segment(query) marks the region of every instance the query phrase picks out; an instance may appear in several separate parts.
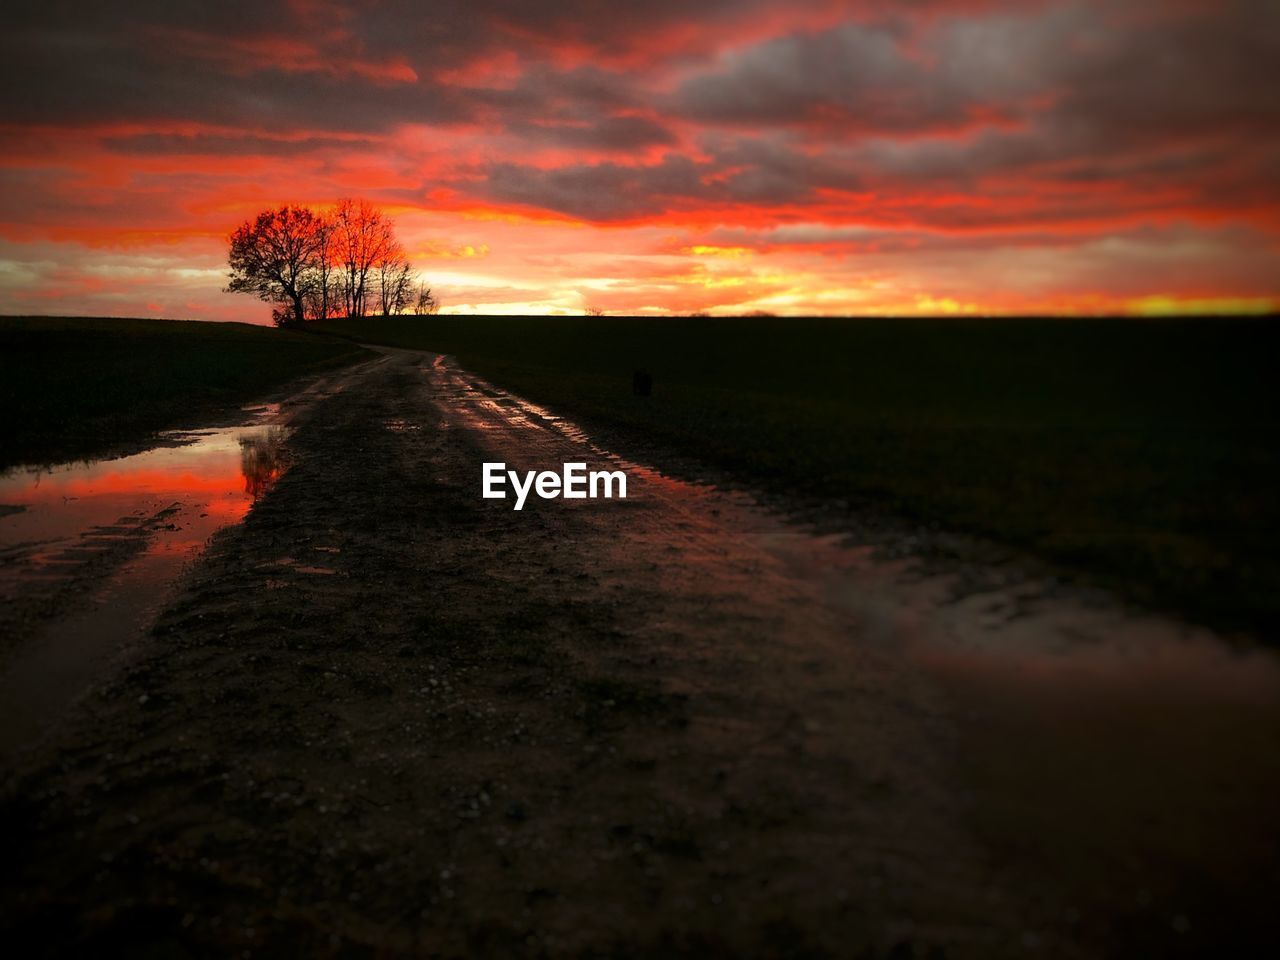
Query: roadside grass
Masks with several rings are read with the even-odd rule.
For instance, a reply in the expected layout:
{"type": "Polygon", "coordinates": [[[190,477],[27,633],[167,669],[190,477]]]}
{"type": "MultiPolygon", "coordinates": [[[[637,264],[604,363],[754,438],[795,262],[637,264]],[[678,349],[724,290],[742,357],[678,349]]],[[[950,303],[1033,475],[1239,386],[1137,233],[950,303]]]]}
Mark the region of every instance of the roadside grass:
{"type": "Polygon", "coordinates": [[[1072,319],[526,318],[400,317],[325,323],[320,329],[373,342],[451,353],[472,370],[560,412],[689,454],[776,490],[834,498],[1006,542],[1146,605],[1171,609],[1215,626],[1280,637],[1280,496],[1279,324],[1272,318],[1072,319]],[[641,369],[653,375],[652,397],[632,395],[632,374],[641,369]]]}
{"type": "Polygon", "coordinates": [[[187,425],[230,404],[248,401],[298,376],[353,362],[368,354],[348,342],[244,324],[139,319],[0,317],[0,467],[89,457],[125,443],[143,439],[155,430],[187,425]]]}

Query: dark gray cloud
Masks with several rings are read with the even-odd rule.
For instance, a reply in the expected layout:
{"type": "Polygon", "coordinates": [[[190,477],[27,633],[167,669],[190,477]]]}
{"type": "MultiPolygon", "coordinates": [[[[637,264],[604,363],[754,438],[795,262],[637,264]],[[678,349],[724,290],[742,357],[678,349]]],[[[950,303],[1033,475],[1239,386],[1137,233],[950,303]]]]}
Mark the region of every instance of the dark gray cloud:
{"type": "Polygon", "coordinates": [[[613,221],[706,204],[756,205],[767,210],[819,202],[844,216],[912,220],[955,229],[1012,222],[1078,222],[1128,213],[1153,216],[1170,203],[1239,211],[1280,203],[1280,87],[1269,76],[1280,56],[1280,5],[1271,0],[1212,3],[1194,0],[1025,2],[836,0],[787,5],[771,0],[654,0],[641,5],[572,0],[550,5],[508,0],[443,0],[428,7],[407,0],[261,0],[212,4],[188,0],[92,5],[56,0],[12,10],[0,39],[0,123],[9,124],[5,144],[34,144],[36,126],[123,126],[103,142],[118,153],[299,156],[357,145],[395,161],[391,132],[406,123],[434,128],[445,145],[452,130],[483,130],[501,149],[469,164],[453,187],[476,199],[514,202],[592,220],[613,221]],[[525,157],[548,148],[580,152],[582,159],[555,170],[525,157]],[[483,67],[511,60],[515,66],[502,83],[485,80],[483,67]]]}
{"type": "Polygon", "coordinates": [[[196,132],[188,135],[168,133],[140,133],[102,138],[102,144],[117,153],[145,156],[195,155],[242,156],[296,156],[330,150],[345,150],[376,145],[377,141],[364,138],[328,136],[305,136],[294,138],[274,138],[251,134],[239,135],[196,132]]]}
{"type": "Polygon", "coordinates": [[[609,162],[544,169],[509,163],[500,163],[488,167],[485,188],[489,197],[501,201],[554,210],[587,220],[603,221],[622,220],[685,206],[694,201],[707,201],[709,191],[702,182],[703,167],[686,157],[669,155],[659,163],[646,166],[627,166],[609,162]]]}
{"type": "Polygon", "coordinates": [[[530,141],[557,146],[587,149],[593,151],[628,152],[654,146],[674,145],[676,139],[668,128],[649,118],[637,116],[603,116],[593,120],[578,114],[569,122],[532,123],[525,121],[518,121],[508,126],[507,131],[530,141]]]}
{"type": "Polygon", "coordinates": [[[514,51],[536,68],[520,84],[525,104],[535,109],[560,96],[599,106],[635,95],[623,93],[623,74],[588,68],[560,72],[536,69],[572,44],[613,57],[642,50],[647,63],[658,64],[669,54],[662,35],[673,26],[693,22],[695,38],[767,4],[763,0],[703,2],[693,15],[685,2],[654,0],[643,5],[607,5],[584,0],[539,4],[509,0],[441,0],[428,6],[411,0],[355,4],[280,0],[210,3],[182,0],[90,5],[56,0],[7,10],[0,42],[0,78],[8,94],[0,103],[0,121],[64,123],[181,120],[271,128],[376,131],[398,123],[447,123],[474,120],[486,97],[430,81],[440,71],[514,51]],[[417,73],[418,83],[377,82],[376,71],[397,65],[417,73]],[[331,69],[299,70],[308,50],[331,69]]]}
{"type": "Polygon", "coordinates": [[[846,23],[825,31],[788,35],[725,55],[714,70],[691,77],[674,93],[672,110],[699,122],[746,127],[810,127],[826,138],[848,138],[871,134],[924,133],[961,127],[979,120],[1014,119],[1027,111],[1026,97],[1044,90],[1047,79],[1031,65],[1042,56],[1046,38],[1064,17],[1060,13],[1043,19],[1027,19],[1023,37],[1002,14],[985,21],[958,20],[935,26],[923,41],[904,30],[900,21],[846,23]],[[932,30],[946,38],[940,50],[932,30]]]}
{"type": "Polygon", "coordinates": [[[1280,58],[1280,6],[1268,0],[1238,0],[1218,4],[1074,2],[1043,10],[1010,8],[978,17],[948,16],[907,32],[899,21],[846,23],[829,30],[781,37],[724,56],[714,70],[691,77],[673,94],[672,109],[701,122],[727,125],[812,126],[825,138],[927,132],[997,122],[1024,123],[1048,113],[1066,133],[1131,142],[1143,137],[1209,130],[1260,130],[1280,118],[1280,95],[1268,76],[1280,58]]]}

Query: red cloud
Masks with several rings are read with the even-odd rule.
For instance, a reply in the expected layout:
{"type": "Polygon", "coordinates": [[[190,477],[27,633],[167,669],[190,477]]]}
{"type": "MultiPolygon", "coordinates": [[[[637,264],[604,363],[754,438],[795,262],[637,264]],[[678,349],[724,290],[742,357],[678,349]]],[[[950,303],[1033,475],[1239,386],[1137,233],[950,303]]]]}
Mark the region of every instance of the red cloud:
{"type": "Polygon", "coordinates": [[[1280,99],[1266,69],[1280,57],[1280,16],[1269,2],[1172,3],[1120,9],[1100,1],[1023,3],[950,0],[930,3],[725,1],[610,6],[579,0],[548,6],[493,0],[446,1],[425,14],[418,4],[264,0],[250,4],[164,4],[144,23],[127,8],[89,10],[70,25],[39,4],[14,14],[0,43],[0,67],[9,95],[0,110],[0,298],[8,308],[129,313],[155,308],[257,318],[254,305],[220,298],[218,274],[226,232],[264,205],[367,195],[395,213],[409,246],[449,303],[507,310],[619,310],[762,309],[789,311],[1141,309],[1210,302],[1258,307],[1276,303],[1280,228],[1280,99]]]}

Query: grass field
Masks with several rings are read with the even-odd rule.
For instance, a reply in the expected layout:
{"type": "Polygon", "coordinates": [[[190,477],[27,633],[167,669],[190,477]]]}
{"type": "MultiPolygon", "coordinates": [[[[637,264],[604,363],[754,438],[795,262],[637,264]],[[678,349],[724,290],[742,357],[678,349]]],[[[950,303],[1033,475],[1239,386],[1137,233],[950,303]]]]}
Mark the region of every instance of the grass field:
{"type": "Polygon", "coordinates": [[[250,325],[149,320],[0,317],[0,468],[24,462],[45,462],[87,457],[164,428],[191,424],[193,420],[226,404],[251,400],[273,387],[302,374],[349,362],[363,355],[351,343],[250,325]]]}
{"type": "Polygon", "coordinates": [[[1257,630],[1274,640],[1280,632],[1280,561],[1272,538],[1280,531],[1280,433],[1277,429],[1280,324],[1268,319],[908,320],[409,317],[329,323],[325,329],[375,342],[448,352],[498,383],[568,413],[689,453],[773,488],[851,500],[1013,544],[1138,600],[1223,627],[1257,630]],[[642,368],[655,378],[652,397],[632,396],[631,375],[642,368]]]}

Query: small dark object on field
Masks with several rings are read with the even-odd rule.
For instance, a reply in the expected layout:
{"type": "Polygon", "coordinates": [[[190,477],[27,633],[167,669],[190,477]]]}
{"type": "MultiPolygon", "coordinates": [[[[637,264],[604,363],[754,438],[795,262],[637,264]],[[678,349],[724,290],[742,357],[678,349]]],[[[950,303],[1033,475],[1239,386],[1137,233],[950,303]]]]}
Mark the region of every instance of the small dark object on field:
{"type": "Polygon", "coordinates": [[[635,371],[633,374],[633,394],[637,396],[650,396],[652,392],[652,376],[648,372],[642,371],[635,371]]]}

